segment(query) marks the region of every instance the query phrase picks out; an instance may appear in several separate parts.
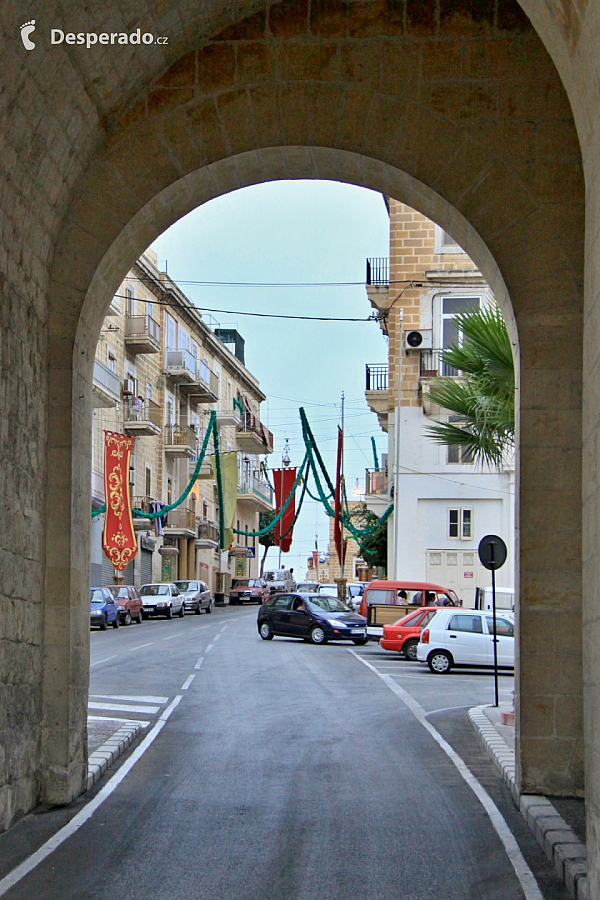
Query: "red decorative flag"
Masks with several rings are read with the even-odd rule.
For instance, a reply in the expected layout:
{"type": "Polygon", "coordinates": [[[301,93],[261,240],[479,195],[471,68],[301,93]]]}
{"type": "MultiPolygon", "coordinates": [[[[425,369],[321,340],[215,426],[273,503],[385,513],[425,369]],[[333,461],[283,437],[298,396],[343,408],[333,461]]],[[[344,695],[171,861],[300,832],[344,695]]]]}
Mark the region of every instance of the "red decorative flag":
{"type": "Polygon", "coordinates": [[[116,570],[123,571],[137,553],[138,547],[133,524],[129,492],[129,475],[130,461],[134,438],[105,430],[104,475],[104,484],[106,507],[103,537],[103,550],[116,570]]]}
{"type": "MultiPolygon", "coordinates": [[[[276,499],[276,514],[280,511],[291,492],[296,479],[297,472],[296,468],[284,468],[272,470],[276,499]]],[[[274,540],[276,546],[281,546],[282,552],[289,552],[292,542],[293,529],[284,538],[280,538],[290,527],[295,514],[295,496],[293,496],[286,510],[274,529],[274,540]]]]}

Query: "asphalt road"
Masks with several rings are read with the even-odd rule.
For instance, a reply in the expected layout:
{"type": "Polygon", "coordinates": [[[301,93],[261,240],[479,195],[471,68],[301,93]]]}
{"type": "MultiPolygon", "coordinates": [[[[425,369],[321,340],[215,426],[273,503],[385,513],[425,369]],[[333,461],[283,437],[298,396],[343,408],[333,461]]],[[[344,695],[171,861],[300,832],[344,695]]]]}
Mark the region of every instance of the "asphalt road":
{"type": "MultiPolygon", "coordinates": [[[[432,900],[516,900],[523,897],[563,900],[567,898],[475,737],[465,716],[468,706],[493,700],[492,677],[468,672],[435,677],[419,664],[405,662],[371,644],[363,648],[345,645],[314,646],[285,638],[263,643],[256,631],[255,606],[170,621],[150,620],[140,625],[92,635],[91,699],[93,715],[144,720],[146,736],[162,730],[127,774],[127,756],[90,793],[68,809],[31,815],[0,839],[0,876],[41,846],[46,838],[97,799],[111,778],[123,779],[84,824],[4,895],[11,900],[196,900],[432,900]],[[525,893],[488,813],[423,720],[456,751],[504,817],[542,893],[525,893]],[[402,700],[389,683],[407,692],[402,700]]],[[[503,676],[500,689],[510,695],[513,679],[503,676]]]]}

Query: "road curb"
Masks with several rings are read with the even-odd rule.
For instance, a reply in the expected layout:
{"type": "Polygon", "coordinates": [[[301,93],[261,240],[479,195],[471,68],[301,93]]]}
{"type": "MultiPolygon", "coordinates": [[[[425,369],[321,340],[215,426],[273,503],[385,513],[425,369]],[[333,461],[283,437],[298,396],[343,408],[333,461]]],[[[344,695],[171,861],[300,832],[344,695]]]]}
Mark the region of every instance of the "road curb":
{"type": "Polygon", "coordinates": [[[89,790],[130,745],[143,729],[141,723],[131,722],[121,727],[103,744],[88,757],[88,765],[87,790],[89,790]]]}
{"type": "Polygon", "coordinates": [[[586,847],[546,797],[535,795],[520,795],[517,789],[515,755],[483,711],[491,704],[483,704],[469,710],[468,715],[475,732],[498,769],[509,789],[514,802],[550,861],[554,866],[557,876],[562,879],[574,900],[589,900],[587,874],[586,847]]]}

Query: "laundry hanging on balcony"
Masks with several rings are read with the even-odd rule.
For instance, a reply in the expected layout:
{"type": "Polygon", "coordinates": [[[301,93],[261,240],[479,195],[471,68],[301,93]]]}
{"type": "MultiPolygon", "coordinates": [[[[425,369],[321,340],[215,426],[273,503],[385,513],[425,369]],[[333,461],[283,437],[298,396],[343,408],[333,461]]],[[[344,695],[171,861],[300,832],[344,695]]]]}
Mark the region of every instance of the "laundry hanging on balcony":
{"type": "MultiPolygon", "coordinates": [[[[234,524],[237,501],[238,463],[238,455],[236,451],[219,454],[220,468],[220,477],[222,488],[222,510],[220,514],[222,519],[220,543],[221,549],[227,550],[232,545],[234,538],[234,524]]],[[[215,480],[218,480],[217,465],[217,458],[216,454],[210,457],[215,480]]]]}
{"type": "MultiPolygon", "coordinates": [[[[294,488],[297,474],[297,468],[283,468],[272,470],[272,475],[276,498],[276,514],[279,512],[294,488]]],[[[288,505],[275,527],[274,540],[276,546],[281,546],[282,552],[289,552],[292,543],[293,531],[293,524],[295,512],[295,498],[293,495],[288,505]]]]}
{"type": "Polygon", "coordinates": [[[121,434],[105,431],[104,464],[104,488],[106,500],[106,509],[102,543],[104,552],[116,570],[123,571],[131,560],[136,556],[138,549],[136,534],[133,525],[129,487],[129,477],[131,454],[135,438],[121,434]]]}

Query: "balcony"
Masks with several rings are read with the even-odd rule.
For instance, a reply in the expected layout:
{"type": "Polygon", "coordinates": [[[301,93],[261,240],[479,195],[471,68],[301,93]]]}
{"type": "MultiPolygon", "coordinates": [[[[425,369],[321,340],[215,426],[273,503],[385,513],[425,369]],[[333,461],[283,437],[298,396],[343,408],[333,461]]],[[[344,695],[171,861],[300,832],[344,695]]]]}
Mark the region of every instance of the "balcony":
{"type": "Polygon", "coordinates": [[[202,549],[217,550],[219,546],[219,529],[216,524],[207,520],[203,520],[199,525],[198,530],[198,534],[195,544],[197,549],[202,549]]]}
{"type": "Polygon", "coordinates": [[[269,484],[264,480],[260,478],[258,473],[255,472],[244,476],[238,484],[238,501],[252,504],[257,509],[264,511],[274,509],[273,496],[273,491],[269,484]]]}
{"type": "MultiPolygon", "coordinates": [[[[203,461],[196,480],[213,480],[214,476],[210,460],[207,455],[203,461]]],[[[189,459],[189,479],[193,476],[196,467],[197,461],[195,456],[189,459]]]]}
{"type": "Polygon", "coordinates": [[[160,406],[151,400],[146,400],[142,402],[135,399],[129,399],[124,405],[124,422],[123,426],[126,434],[137,436],[154,436],[159,434],[161,430],[161,425],[162,411],[160,406]]]}
{"type": "Polygon", "coordinates": [[[381,470],[367,469],[366,474],[365,504],[369,510],[379,517],[383,514],[389,505],[390,501],[388,476],[386,472],[381,470]]]}
{"type": "Polygon", "coordinates": [[[168,512],[167,524],[164,528],[165,535],[180,538],[196,538],[196,519],[195,512],[187,507],[180,506],[168,512]]]}
{"type": "Polygon", "coordinates": [[[443,360],[443,350],[422,350],[420,353],[420,378],[423,379],[445,376],[455,377],[459,376],[459,371],[453,367],[446,364],[443,360]]]}
{"type": "Polygon", "coordinates": [[[366,364],[366,388],[365,395],[366,401],[371,410],[378,416],[379,423],[383,430],[387,432],[388,428],[388,414],[390,407],[389,378],[389,368],[387,364],[366,364]]]}
{"type": "Polygon", "coordinates": [[[121,385],[119,377],[100,361],[96,360],[94,362],[92,392],[92,406],[95,408],[114,408],[120,400],[120,393],[121,385]]]}
{"type": "Polygon", "coordinates": [[[194,356],[188,350],[166,350],[165,370],[167,375],[175,382],[179,384],[190,384],[195,382],[197,378],[197,362],[194,356]]]}
{"type": "Polygon", "coordinates": [[[237,446],[240,451],[253,454],[269,454],[273,452],[273,435],[260,421],[257,417],[247,412],[241,417],[236,436],[237,446]]]}
{"type": "Polygon", "coordinates": [[[368,258],[366,261],[366,286],[389,286],[389,258],[368,258]]]}
{"type": "Polygon", "coordinates": [[[233,408],[234,409],[220,409],[216,411],[216,421],[217,427],[238,427],[241,422],[241,414],[238,410],[233,408]]]}
{"type": "Polygon", "coordinates": [[[197,437],[194,429],[187,425],[167,425],[164,430],[164,451],[166,455],[172,458],[191,458],[195,456],[197,445],[197,437]]]}
{"type": "MultiPolygon", "coordinates": [[[[154,498],[146,496],[132,496],[132,509],[139,510],[146,512],[150,512],[150,504],[153,502],[154,498]]],[[[141,515],[133,516],[134,531],[145,531],[150,529],[154,529],[154,525],[153,520],[147,518],[141,515]]]]}
{"type": "Polygon", "coordinates": [[[160,352],[160,327],[151,316],[127,316],[126,320],[125,337],[125,345],[128,351],[135,354],[141,353],[145,354],[156,353],[160,352]]]}
{"type": "Polygon", "coordinates": [[[180,390],[181,394],[188,397],[194,402],[215,403],[218,401],[219,393],[219,378],[213,373],[205,362],[201,361],[196,363],[195,370],[195,377],[190,381],[180,381],[180,390]]]}

